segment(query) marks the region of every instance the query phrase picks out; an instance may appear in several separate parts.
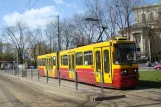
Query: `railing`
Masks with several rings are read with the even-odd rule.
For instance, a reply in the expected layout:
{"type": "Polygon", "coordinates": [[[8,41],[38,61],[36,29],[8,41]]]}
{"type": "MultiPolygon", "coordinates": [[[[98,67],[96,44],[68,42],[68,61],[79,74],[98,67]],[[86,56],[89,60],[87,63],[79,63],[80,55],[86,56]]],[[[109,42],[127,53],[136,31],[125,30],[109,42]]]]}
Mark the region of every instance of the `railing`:
{"type": "Polygon", "coordinates": [[[59,72],[57,71],[54,72],[57,73],[57,77],[56,78],[50,77],[49,78],[48,71],[49,73],[48,69],[45,77],[41,77],[38,69],[8,69],[4,70],[1,70],[1,72],[14,76],[16,76],[18,78],[25,78],[30,79],[36,81],[47,83],[51,85],[53,84],[65,87],[74,88],[77,90],[83,90],[88,91],[101,92],[102,94],[103,90],[103,82],[102,73],[100,73],[100,83],[97,84],[97,86],[95,85],[96,81],[95,80],[95,76],[94,72],[88,72],[82,71],[74,72],[76,71],[70,71],[71,73],[73,72],[74,75],[72,79],[71,77],[69,81],[69,71],[63,71],[63,70],[59,72]],[[65,75],[61,75],[61,73],[63,74],[65,75]],[[62,77],[65,76],[67,77],[62,77]]]}

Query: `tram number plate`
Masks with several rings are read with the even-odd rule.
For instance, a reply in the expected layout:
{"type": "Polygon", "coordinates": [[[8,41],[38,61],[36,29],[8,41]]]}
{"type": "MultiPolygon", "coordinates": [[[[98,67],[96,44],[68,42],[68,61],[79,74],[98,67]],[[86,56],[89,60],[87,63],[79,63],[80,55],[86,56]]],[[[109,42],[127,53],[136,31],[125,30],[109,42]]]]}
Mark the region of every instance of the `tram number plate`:
{"type": "Polygon", "coordinates": [[[137,77],[134,75],[130,75],[127,77],[132,78],[133,78],[133,79],[137,77]]]}

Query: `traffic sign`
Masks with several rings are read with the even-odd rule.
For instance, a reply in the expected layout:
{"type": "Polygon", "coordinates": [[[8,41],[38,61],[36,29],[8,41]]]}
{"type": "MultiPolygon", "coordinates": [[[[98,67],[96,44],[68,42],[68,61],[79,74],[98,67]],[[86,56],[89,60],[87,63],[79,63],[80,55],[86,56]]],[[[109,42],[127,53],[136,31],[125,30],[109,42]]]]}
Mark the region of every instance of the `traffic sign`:
{"type": "Polygon", "coordinates": [[[29,57],[29,53],[28,52],[24,52],[23,57],[24,59],[28,59],[29,57]]]}

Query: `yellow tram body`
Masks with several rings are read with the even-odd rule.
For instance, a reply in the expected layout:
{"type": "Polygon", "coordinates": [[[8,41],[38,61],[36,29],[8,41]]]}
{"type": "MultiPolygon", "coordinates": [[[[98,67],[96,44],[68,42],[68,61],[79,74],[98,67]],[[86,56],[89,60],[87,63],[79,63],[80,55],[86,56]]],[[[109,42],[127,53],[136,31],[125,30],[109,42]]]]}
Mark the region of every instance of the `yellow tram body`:
{"type": "Polygon", "coordinates": [[[38,56],[38,68],[40,71],[41,76],[46,76],[47,70],[48,72],[48,76],[51,77],[58,78],[58,68],[60,71],[60,78],[65,79],[72,80],[76,79],[75,78],[77,72],[77,77],[79,82],[83,82],[98,85],[102,82],[105,87],[114,87],[119,88],[134,87],[137,85],[138,79],[138,65],[136,61],[136,52],[135,43],[136,42],[127,40],[125,37],[116,37],[115,40],[110,40],[105,42],[97,43],[66,50],[64,50],[58,53],[54,53],[43,55],[38,56]]]}

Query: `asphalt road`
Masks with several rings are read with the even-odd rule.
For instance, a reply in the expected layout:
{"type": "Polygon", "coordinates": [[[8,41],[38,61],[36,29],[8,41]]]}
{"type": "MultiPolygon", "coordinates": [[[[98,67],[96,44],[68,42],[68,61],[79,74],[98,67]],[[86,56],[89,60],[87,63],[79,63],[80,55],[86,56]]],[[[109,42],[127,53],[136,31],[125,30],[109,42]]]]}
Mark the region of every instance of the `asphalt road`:
{"type": "Polygon", "coordinates": [[[145,67],[139,67],[139,71],[155,71],[154,67],[149,67],[151,68],[145,67]]]}
{"type": "Polygon", "coordinates": [[[0,82],[0,107],[14,107],[12,106],[17,107],[24,107],[24,104],[21,102],[14,96],[12,94],[6,87],[5,85],[1,83],[2,82],[2,78],[4,80],[6,79],[0,77],[1,78],[0,82]]]}

